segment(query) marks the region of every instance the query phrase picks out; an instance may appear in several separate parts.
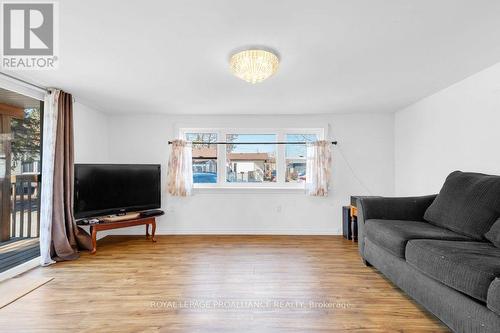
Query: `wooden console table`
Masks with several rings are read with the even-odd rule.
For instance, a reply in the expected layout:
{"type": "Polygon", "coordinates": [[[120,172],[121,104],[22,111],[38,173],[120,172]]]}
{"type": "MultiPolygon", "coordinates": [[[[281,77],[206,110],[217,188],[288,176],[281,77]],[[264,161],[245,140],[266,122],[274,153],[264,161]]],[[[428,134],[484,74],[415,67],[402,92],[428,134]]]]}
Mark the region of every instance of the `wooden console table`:
{"type": "Polygon", "coordinates": [[[146,239],[149,239],[149,225],[151,225],[151,236],[152,242],[156,242],[155,237],[156,226],[156,222],[155,217],[146,217],[144,218],[140,218],[128,220],[113,222],[101,222],[94,224],[90,225],[90,229],[92,240],[92,244],[93,248],[90,254],[96,254],[96,243],[97,231],[109,230],[114,229],[127,227],[141,225],[146,225],[146,239]]]}
{"type": "Polygon", "coordinates": [[[353,205],[351,205],[350,208],[350,216],[351,222],[350,220],[351,225],[352,235],[352,241],[355,242],[357,241],[358,237],[357,215],[357,207],[353,205]]]}

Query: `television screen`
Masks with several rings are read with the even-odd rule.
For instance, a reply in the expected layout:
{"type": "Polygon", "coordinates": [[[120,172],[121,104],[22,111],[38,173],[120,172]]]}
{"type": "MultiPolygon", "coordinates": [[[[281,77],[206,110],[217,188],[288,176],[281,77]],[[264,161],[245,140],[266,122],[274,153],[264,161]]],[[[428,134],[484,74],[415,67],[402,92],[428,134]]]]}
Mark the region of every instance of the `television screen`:
{"type": "Polygon", "coordinates": [[[161,204],[160,165],[154,164],[75,164],[75,171],[74,214],[76,219],[81,218],[114,214],[160,208],[161,204]]]}

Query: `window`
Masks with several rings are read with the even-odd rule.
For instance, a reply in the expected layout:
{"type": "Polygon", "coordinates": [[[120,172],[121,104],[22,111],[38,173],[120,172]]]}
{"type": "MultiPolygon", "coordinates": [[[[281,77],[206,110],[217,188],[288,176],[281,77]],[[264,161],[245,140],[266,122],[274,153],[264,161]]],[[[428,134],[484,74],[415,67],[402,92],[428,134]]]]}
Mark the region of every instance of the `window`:
{"type": "Polygon", "coordinates": [[[226,134],[226,142],[232,142],[226,145],[226,182],[260,183],[265,182],[276,182],[276,145],[266,144],[269,142],[276,142],[276,134],[226,134]],[[244,142],[262,142],[262,144],[240,144],[244,142]]]}
{"type": "Polygon", "coordinates": [[[304,188],[305,179],[307,144],[274,144],[274,142],[312,142],[324,138],[324,129],[320,128],[288,129],[244,129],[222,128],[196,128],[192,129],[182,128],[179,136],[187,141],[198,142],[192,146],[193,164],[193,180],[195,188],[304,188]],[[212,144],[219,141],[226,144],[212,144]]]}
{"type": "Polygon", "coordinates": [[[212,142],[216,142],[218,137],[216,133],[186,133],[185,137],[187,141],[196,142],[203,142],[203,144],[193,144],[192,151],[193,183],[197,184],[202,183],[217,183],[217,144],[209,144],[212,142]]]}
{"type": "MultiPolygon", "coordinates": [[[[290,144],[286,146],[285,156],[286,160],[286,177],[284,181],[294,183],[304,183],[306,178],[306,166],[307,148],[306,144],[290,144]]],[[[313,142],[317,140],[317,134],[286,134],[286,142],[313,142]]]]}

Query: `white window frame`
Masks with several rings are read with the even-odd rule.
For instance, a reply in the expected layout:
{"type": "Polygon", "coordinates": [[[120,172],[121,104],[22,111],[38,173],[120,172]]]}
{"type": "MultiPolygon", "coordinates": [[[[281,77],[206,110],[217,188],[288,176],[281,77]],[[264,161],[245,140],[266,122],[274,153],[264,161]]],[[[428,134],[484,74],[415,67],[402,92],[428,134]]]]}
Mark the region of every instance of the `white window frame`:
{"type": "MultiPolygon", "coordinates": [[[[276,169],[277,177],[276,182],[246,183],[226,182],[226,152],[225,145],[217,145],[217,183],[197,183],[193,184],[195,189],[304,189],[306,184],[302,183],[285,182],[286,165],[285,145],[276,145],[276,169]]],[[[211,127],[201,128],[198,127],[194,128],[179,128],[179,138],[185,140],[187,133],[217,133],[217,141],[221,141],[226,142],[226,134],[275,134],[277,142],[286,142],[286,134],[315,134],[319,140],[324,140],[325,136],[325,128],[229,128],[211,127]]]]}

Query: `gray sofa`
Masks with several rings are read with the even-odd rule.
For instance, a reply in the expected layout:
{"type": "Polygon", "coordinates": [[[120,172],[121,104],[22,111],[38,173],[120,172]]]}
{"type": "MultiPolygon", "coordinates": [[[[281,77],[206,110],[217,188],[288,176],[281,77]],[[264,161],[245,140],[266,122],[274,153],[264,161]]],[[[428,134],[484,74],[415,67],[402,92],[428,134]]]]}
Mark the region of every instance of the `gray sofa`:
{"type": "Polygon", "coordinates": [[[362,197],[357,200],[358,214],[358,239],[360,255],[367,265],[372,265],[396,285],[438,318],[455,332],[500,332],[500,177],[473,173],[467,173],[456,171],[449,175],[439,195],[400,198],[362,197]]]}

